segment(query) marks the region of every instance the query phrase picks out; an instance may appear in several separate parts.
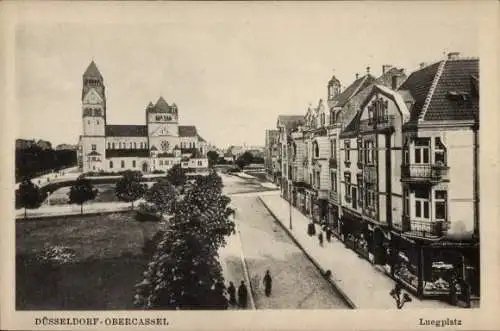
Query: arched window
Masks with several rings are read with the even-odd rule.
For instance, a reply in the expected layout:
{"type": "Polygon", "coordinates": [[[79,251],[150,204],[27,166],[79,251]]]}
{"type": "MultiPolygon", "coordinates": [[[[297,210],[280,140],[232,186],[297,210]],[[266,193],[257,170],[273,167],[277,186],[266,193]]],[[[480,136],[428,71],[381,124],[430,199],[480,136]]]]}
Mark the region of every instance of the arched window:
{"type": "Polygon", "coordinates": [[[113,167],[113,161],[110,161],[109,164],[109,168],[112,169],[113,167]]]}

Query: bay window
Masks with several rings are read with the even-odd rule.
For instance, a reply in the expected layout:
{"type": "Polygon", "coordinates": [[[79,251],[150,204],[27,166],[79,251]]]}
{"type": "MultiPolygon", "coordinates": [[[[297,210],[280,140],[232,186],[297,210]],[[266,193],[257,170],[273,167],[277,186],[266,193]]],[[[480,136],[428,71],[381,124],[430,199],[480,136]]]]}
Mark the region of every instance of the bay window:
{"type": "Polygon", "coordinates": [[[447,216],[447,192],[443,190],[436,190],[435,193],[434,208],[435,206],[435,219],[438,220],[446,220],[447,216]]]}
{"type": "Polygon", "coordinates": [[[415,192],[415,218],[418,219],[423,220],[427,220],[430,218],[429,213],[430,215],[429,208],[429,193],[427,190],[423,189],[416,189],[415,192]]]}

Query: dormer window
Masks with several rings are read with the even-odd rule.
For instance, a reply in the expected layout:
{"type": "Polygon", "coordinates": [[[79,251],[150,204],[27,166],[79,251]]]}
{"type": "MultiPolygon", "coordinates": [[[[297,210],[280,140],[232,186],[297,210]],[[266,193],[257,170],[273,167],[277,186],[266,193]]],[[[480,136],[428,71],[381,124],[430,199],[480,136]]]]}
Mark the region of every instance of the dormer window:
{"type": "Polygon", "coordinates": [[[461,103],[466,101],[470,99],[470,93],[463,91],[449,91],[448,94],[448,98],[451,100],[461,103]]]}

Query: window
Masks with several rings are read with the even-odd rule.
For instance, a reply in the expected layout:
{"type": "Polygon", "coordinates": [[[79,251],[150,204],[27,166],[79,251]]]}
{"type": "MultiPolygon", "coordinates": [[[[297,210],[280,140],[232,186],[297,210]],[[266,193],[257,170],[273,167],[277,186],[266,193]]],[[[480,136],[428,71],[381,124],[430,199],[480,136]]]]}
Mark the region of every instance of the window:
{"type": "Polygon", "coordinates": [[[418,164],[429,164],[429,139],[425,138],[417,138],[415,141],[415,163],[418,164]]]}
{"type": "Polygon", "coordinates": [[[429,192],[424,189],[416,189],[415,192],[415,218],[418,219],[429,219],[429,192]]]}
{"type": "Polygon", "coordinates": [[[162,116],[160,115],[156,115],[156,121],[161,121],[162,120],[162,116]]]}
{"type": "Polygon", "coordinates": [[[337,192],[337,181],[336,172],[331,172],[330,177],[331,175],[331,187],[332,191],[337,192]]]}
{"type": "Polygon", "coordinates": [[[135,141],[133,144],[134,149],[137,149],[137,144],[135,141]]]}
{"type": "Polygon", "coordinates": [[[403,213],[405,216],[409,216],[410,214],[410,199],[409,192],[407,188],[406,187],[403,191],[404,203],[404,208],[403,213]]]}
{"type": "Polygon", "coordinates": [[[374,118],[373,111],[373,106],[369,105],[371,106],[368,106],[367,111],[368,109],[368,124],[373,124],[373,116],[374,118]]]}
{"type": "Polygon", "coordinates": [[[325,124],[325,114],[323,113],[321,113],[320,118],[321,126],[324,126],[325,124]]]}
{"type": "Polygon", "coordinates": [[[198,166],[202,166],[202,161],[198,161],[197,164],[198,162],[198,166]]]}
{"type": "Polygon", "coordinates": [[[434,163],[437,164],[446,165],[446,149],[440,138],[441,137],[435,137],[435,142],[434,159],[434,163]]]}
{"type": "Polygon", "coordinates": [[[315,157],[319,157],[319,146],[317,142],[315,142],[313,143],[314,149],[314,153],[315,157]]]}
{"type": "Polygon", "coordinates": [[[350,142],[349,140],[345,140],[344,143],[345,160],[347,162],[351,161],[350,160],[350,142]]]}
{"type": "Polygon", "coordinates": [[[143,149],[144,149],[144,147],[143,142],[140,142],[140,148],[143,149]]]}
{"type": "Polygon", "coordinates": [[[160,160],[159,163],[160,166],[163,166],[163,160],[160,160]]]}
{"type": "Polygon", "coordinates": [[[447,191],[441,190],[436,190],[435,193],[435,203],[434,201],[435,209],[435,219],[438,220],[446,220],[447,216],[447,191]]]}
{"type": "Polygon", "coordinates": [[[115,149],[115,142],[113,142],[112,145],[112,149],[115,149]]]}
{"type": "Polygon", "coordinates": [[[133,143],[131,141],[129,147],[130,145],[130,149],[132,149],[133,143]]]}
{"type": "Polygon", "coordinates": [[[112,169],[113,167],[113,161],[110,161],[109,164],[109,168],[112,169]]]}
{"type": "Polygon", "coordinates": [[[368,140],[364,142],[365,148],[364,152],[365,156],[365,160],[366,164],[373,164],[374,148],[374,142],[370,140],[368,140]]]}
{"type": "Polygon", "coordinates": [[[125,163],[123,159],[121,162],[121,168],[124,168],[125,167],[125,163]]]}
{"type": "Polygon", "coordinates": [[[96,120],[97,125],[101,124],[100,123],[99,120],[96,120]]]}
{"type": "Polygon", "coordinates": [[[88,125],[90,125],[90,120],[88,120],[88,125]]]}
{"type": "Polygon", "coordinates": [[[122,143],[120,142],[117,144],[119,145],[119,149],[123,148],[122,147],[122,143]]]}
{"type": "Polygon", "coordinates": [[[346,199],[349,200],[351,196],[351,174],[349,173],[345,173],[344,175],[345,187],[345,191],[346,199]]]}
{"type": "Polygon", "coordinates": [[[336,159],[336,140],[334,139],[332,140],[331,141],[331,157],[334,159],[336,159]]]}
{"type": "Polygon", "coordinates": [[[330,116],[329,120],[330,124],[334,124],[335,120],[334,122],[334,112],[333,108],[331,109],[330,110],[330,114],[329,118],[330,116]]]}
{"type": "Polygon", "coordinates": [[[96,144],[93,144],[91,145],[92,151],[96,151],[96,144]]]}
{"type": "Polygon", "coordinates": [[[134,159],[132,162],[132,167],[136,168],[134,167],[136,167],[136,162],[134,159]]]}
{"type": "Polygon", "coordinates": [[[317,188],[320,188],[320,172],[315,172],[315,176],[316,178],[315,180],[317,188]]]}
{"type": "Polygon", "coordinates": [[[107,145],[109,150],[110,148],[111,150],[111,144],[109,141],[107,145]]]}

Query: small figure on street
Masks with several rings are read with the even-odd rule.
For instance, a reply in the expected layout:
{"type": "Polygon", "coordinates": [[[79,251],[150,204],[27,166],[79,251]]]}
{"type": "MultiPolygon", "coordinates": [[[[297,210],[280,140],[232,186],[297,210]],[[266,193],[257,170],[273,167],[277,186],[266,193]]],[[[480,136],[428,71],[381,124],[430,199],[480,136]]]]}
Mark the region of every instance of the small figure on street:
{"type": "Polygon", "coordinates": [[[308,225],[308,229],[307,231],[309,236],[312,236],[316,234],[315,226],[313,222],[310,222],[308,225]]]}
{"type": "Polygon", "coordinates": [[[245,284],[243,280],[242,280],[240,285],[238,289],[238,302],[240,307],[245,308],[247,307],[248,292],[245,284]]]}
{"type": "Polygon", "coordinates": [[[228,288],[229,300],[229,304],[235,306],[237,302],[236,301],[236,289],[232,281],[230,281],[229,284],[228,288]]]}
{"type": "Polygon", "coordinates": [[[321,247],[322,245],[323,247],[323,234],[320,230],[320,232],[318,236],[319,242],[321,247]]]}
{"type": "Polygon", "coordinates": [[[330,227],[327,227],[326,230],[326,238],[328,242],[331,242],[331,237],[332,233],[330,227]]]}
{"type": "Polygon", "coordinates": [[[265,275],[263,281],[265,288],[265,295],[269,297],[271,293],[272,287],[272,279],[270,275],[270,271],[268,270],[267,270],[265,275]]]}

